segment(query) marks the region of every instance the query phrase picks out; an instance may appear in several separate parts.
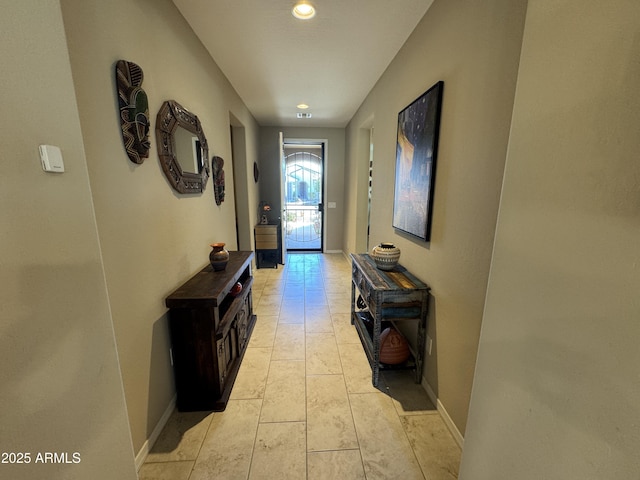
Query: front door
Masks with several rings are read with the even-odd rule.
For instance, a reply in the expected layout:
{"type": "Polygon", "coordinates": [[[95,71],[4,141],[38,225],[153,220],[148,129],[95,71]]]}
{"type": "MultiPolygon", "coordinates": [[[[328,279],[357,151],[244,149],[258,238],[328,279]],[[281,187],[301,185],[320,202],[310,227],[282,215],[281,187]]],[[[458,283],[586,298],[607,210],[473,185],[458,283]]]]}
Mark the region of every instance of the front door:
{"type": "Polygon", "coordinates": [[[285,180],[283,184],[283,202],[285,213],[284,223],[285,227],[286,247],[288,251],[323,251],[324,203],[323,197],[324,185],[324,146],[322,142],[316,143],[311,142],[306,144],[284,143],[284,165],[285,180]]]}

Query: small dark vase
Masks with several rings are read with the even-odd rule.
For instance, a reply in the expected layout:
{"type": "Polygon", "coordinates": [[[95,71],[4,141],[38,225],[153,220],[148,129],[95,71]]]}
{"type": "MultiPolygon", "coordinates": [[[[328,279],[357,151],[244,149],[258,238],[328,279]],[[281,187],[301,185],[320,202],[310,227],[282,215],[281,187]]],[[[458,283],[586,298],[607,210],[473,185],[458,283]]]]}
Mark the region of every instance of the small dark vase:
{"type": "Polygon", "coordinates": [[[225,269],[229,260],[229,253],[224,247],[226,243],[211,243],[212,250],[209,255],[210,262],[212,266],[214,271],[221,271],[225,269]]]}

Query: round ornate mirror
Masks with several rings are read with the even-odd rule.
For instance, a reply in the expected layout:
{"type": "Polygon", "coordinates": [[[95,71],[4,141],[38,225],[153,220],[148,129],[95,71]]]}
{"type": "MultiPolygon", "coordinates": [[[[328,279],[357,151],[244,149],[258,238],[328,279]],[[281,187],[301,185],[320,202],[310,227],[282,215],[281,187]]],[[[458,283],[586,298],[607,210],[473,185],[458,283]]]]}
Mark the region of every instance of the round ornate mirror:
{"type": "Polygon", "coordinates": [[[172,187],[180,193],[196,193],[204,191],[210,172],[208,161],[208,145],[198,117],[190,112],[172,99],[164,102],[158,113],[156,121],[156,132],[158,153],[163,170],[172,187]]]}

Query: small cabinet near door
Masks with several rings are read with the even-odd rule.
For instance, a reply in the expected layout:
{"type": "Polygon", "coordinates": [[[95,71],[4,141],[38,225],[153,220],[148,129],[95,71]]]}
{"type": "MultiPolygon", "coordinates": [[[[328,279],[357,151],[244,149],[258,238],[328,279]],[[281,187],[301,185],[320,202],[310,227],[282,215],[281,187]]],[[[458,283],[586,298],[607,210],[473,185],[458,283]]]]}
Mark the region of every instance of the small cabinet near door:
{"type": "Polygon", "coordinates": [[[177,406],[179,411],[224,411],[256,319],[252,309],[252,285],[251,262],[254,252],[229,252],[230,258],[225,271],[214,271],[210,265],[206,267],[167,297],[165,303],[169,309],[169,320],[172,354],[177,393],[177,406]],[[230,290],[238,282],[243,285],[241,292],[234,296],[230,290]]]}
{"type": "Polygon", "coordinates": [[[275,224],[260,224],[255,226],[254,231],[256,255],[256,264],[257,268],[277,268],[278,263],[282,263],[281,240],[281,232],[280,223],[275,224]]]}

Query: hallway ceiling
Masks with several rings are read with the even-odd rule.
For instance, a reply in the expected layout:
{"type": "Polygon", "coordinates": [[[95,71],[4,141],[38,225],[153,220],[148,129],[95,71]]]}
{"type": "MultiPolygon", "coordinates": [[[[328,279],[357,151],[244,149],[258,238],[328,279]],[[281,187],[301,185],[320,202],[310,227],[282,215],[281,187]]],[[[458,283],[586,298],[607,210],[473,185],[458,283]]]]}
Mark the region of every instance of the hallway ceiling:
{"type": "Polygon", "coordinates": [[[434,0],[311,0],[318,13],[312,20],[302,21],[294,18],[291,13],[295,0],[172,0],[261,126],[301,126],[344,127],[355,112],[431,5],[434,0]],[[311,112],[312,118],[296,119],[297,112],[311,112]],[[311,107],[304,111],[296,108],[301,102],[311,107]]]}

